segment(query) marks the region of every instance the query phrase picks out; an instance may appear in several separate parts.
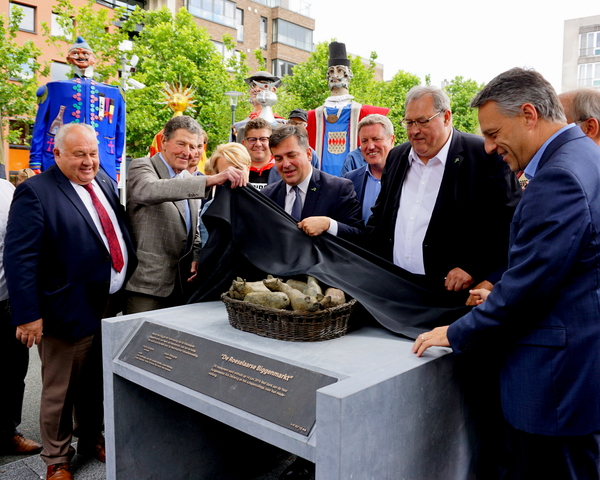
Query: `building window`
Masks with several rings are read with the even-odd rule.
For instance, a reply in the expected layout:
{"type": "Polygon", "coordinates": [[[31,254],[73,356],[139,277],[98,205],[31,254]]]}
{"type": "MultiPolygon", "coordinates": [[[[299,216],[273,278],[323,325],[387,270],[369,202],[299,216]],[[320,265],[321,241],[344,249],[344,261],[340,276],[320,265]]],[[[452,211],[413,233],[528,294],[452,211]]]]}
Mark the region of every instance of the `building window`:
{"type": "Polygon", "coordinates": [[[313,47],[313,31],[304,27],[286,21],[281,19],[273,19],[273,43],[277,42],[307,51],[312,51],[313,47]]]}
{"type": "Polygon", "coordinates": [[[244,13],[243,9],[236,8],[236,19],[237,37],[237,41],[239,42],[243,42],[244,40],[244,13]]]}
{"type": "Polygon", "coordinates": [[[583,64],[579,65],[578,80],[578,86],[581,87],[587,86],[588,87],[600,87],[600,63],[591,63],[587,64],[583,64]]]}
{"type": "Polygon", "coordinates": [[[73,77],[71,66],[69,64],[58,62],[52,62],[51,67],[51,80],[54,81],[66,80],[73,77]]]}
{"type": "Polygon", "coordinates": [[[234,28],[236,27],[236,3],[226,0],[189,0],[188,9],[190,13],[197,17],[234,28]]]}
{"type": "Polygon", "coordinates": [[[267,29],[268,27],[267,18],[263,17],[261,17],[260,32],[260,48],[262,49],[266,49],[267,47],[267,29]]]}
{"type": "Polygon", "coordinates": [[[20,22],[19,26],[19,30],[35,33],[35,21],[36,11],[35,7],[20,4],[11,2],[10,5],[11,13],[14,8],[18,8],[22,11],[23,15],[20,22]]]}
{"type": "Polygon", "coordinates": [[[588,32],[590,33],[580,34],[580,56],[593,56],[600,55],[600,32],[588,32]]]}
{"type": "Polygon", "coordinates": [[[253,0],[257,3],[273,8],[278,7],[301,14],[301,15],[310,17],[310,10],[311,4],[303,0],[253,0]]]}
{"type": "Polygon", "coordinates": [[[277,77],[281,78],[285,75],[293,75],[293,68],[296,64],[278,59],[274,59],[272,63],[273,75],[277,76],[277,77]]]}
{"type": "MultiPolygon", "coordinates": [[[[71,40],[71,36],[68,31],[61,26],[58,21],[59,17],[56,13],[52,13],[51,20],[51,35],[58,37],[64,37],[68,40],[71,40]]],[[[71,24],[74,22],[71,18],[71,24]]]]}
{"type": "Polygon", "coordinates": [[[134,10],[136,6],[143,10],[146,3],[146,0],[96,0],[96,3],[114,9],[118,7],[123,7],[129,10],[134,10]]]}
{"type": "MultiPolygon", "coordinates": [[[[211,40],[217,51],[223,58],[223,62],[226,64],[234,55],[239,63],[240,60],[240,51],[234,51],[227,49],[223,43],[211,40]]],[[[233,69],[226,65],[228,72],[233,72],[233,69]]]]}

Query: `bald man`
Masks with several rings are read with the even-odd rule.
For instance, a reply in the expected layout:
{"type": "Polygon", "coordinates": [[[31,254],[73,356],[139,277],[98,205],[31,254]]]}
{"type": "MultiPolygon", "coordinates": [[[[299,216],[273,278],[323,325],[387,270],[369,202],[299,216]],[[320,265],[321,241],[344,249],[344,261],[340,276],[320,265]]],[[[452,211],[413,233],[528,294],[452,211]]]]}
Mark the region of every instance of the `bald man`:
{"type": "Polygon", "coordinates": [[[558,95],[561,103],[562,103],[568,123],[577,123],[586,135],[593,140],[596,144],[600,145],[600,91],[590,88],[579,88],[558,95]]]}

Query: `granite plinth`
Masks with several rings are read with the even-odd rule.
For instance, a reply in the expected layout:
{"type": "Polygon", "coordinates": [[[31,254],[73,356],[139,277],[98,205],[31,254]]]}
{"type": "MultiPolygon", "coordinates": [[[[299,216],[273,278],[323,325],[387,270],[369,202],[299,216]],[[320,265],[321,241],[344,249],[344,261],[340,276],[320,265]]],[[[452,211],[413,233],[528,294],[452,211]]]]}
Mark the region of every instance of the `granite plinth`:
{"type": "Polygon", "coordinates": [[[252,478],[253,468],[270,460],[276,447],[316,462],[316,480],[428,478],[468,479],[472,453],[463,398],[454,376],[453,361],[448,349],[431,349],[426,357],[418,358],[410,352],[413,343],[381,328],[365,327],[333,340],[311,343],[300,343],[275,340],[236,330],[229,325],[225,308],[221,302],[210,302],[103,320],[103,347],[108,479],[158,478],[231,479],[252,478]],[[337,378],[337,382],[316,391],[316,424],[307,437],[120,360],[119,355],[144,320],[337,378]]]}

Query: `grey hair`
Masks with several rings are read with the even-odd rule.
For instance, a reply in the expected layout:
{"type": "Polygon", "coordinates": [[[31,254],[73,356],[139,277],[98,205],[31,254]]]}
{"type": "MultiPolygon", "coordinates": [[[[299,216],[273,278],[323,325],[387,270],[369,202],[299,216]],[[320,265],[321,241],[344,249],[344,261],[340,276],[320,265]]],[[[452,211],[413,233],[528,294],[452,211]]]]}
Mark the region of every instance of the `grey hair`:
{"type": "Polygon", "coordinates": [[[573,120],[577,122],[580,121],[582,122],[591,118],[594,118],[600,121],[600,92],[592,88],[582,88],[573,91],[571,110],[573,120]]]}
{"type": "Polygon", "coordinates": [[[61,126],[55,136],[54,144],[54,148],[58,149],[62,153],[64,149],[64,140],[67,135],[73,130],[80,127],[88,131],[88,133],[92,135],[95,140],[96,138],[96,132],[92,126],[88,124],[80,123],[69,123],[61,126]]]}
{"type": "Polygon", "coordinates": [[[436,112],[443,111],[450,111],[450,99],[445,91],[435,86],[427,85],[419,85],[410,89],[405,100],[405,109],[411,101],[419,99],[427,95],[431,96],[433,100],[434,108],[436,112]]]}
{"type": "Polygon", "coordinates": [[[562,123],[566,121],[563,108],[553,87],[540,73],[532,69],[515,67],[495,77],[479,92],[471,102],[471,108],[479,108],[489,101],[495,101],[500,112],[506,116],[513,117],[520,115],[522,105],[528,103],[534,106],[540,118],[555,123],[562,123]]]}
{"type": "Polygon", "coordinates": [[[366,126],[379,124],[383,126],[384,132],[387,137],[390,137],[394,135],[394,128],[392,123],[389,118],[383,115],[379,114],[370,114],[365,117],[358,123],[357,130],[360,134],[360,129],[366,126]]]}
{"type": "Polygon", "coordinates": [[[269,147],[271,148],[276,147],[283,141],[293,136],[296,136],[299,146],[303,149],[307,149],[309,146],[308,140],[308,136],[307,132],[305,128],[292,125],[285,125],[275,129],[270,137],[269,142],[269,147]]]}
{"type": "Polygon", "coordinates": [[[196,120],[189,116],[185,115],[180,115],[172,118],[166,123],[164,128],[163,133],[165,141],[169,141],[173,136],[177,129],[186,129],[189,133],[197,135],[200,140],[204,131],[196,120]]]}

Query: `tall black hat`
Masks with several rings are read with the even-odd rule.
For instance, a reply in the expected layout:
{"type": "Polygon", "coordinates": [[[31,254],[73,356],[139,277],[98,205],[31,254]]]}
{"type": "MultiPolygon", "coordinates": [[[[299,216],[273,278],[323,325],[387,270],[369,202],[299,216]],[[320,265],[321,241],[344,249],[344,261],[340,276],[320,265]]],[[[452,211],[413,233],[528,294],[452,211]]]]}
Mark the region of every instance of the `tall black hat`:
{"type": "Polygon", "coordinates": [[[337,42],[331,42],[329,45],[329,54],[328,67],[337,66],[337,65],[350,66],[350,61],[347,57],[345,44],[337,42]]]}

